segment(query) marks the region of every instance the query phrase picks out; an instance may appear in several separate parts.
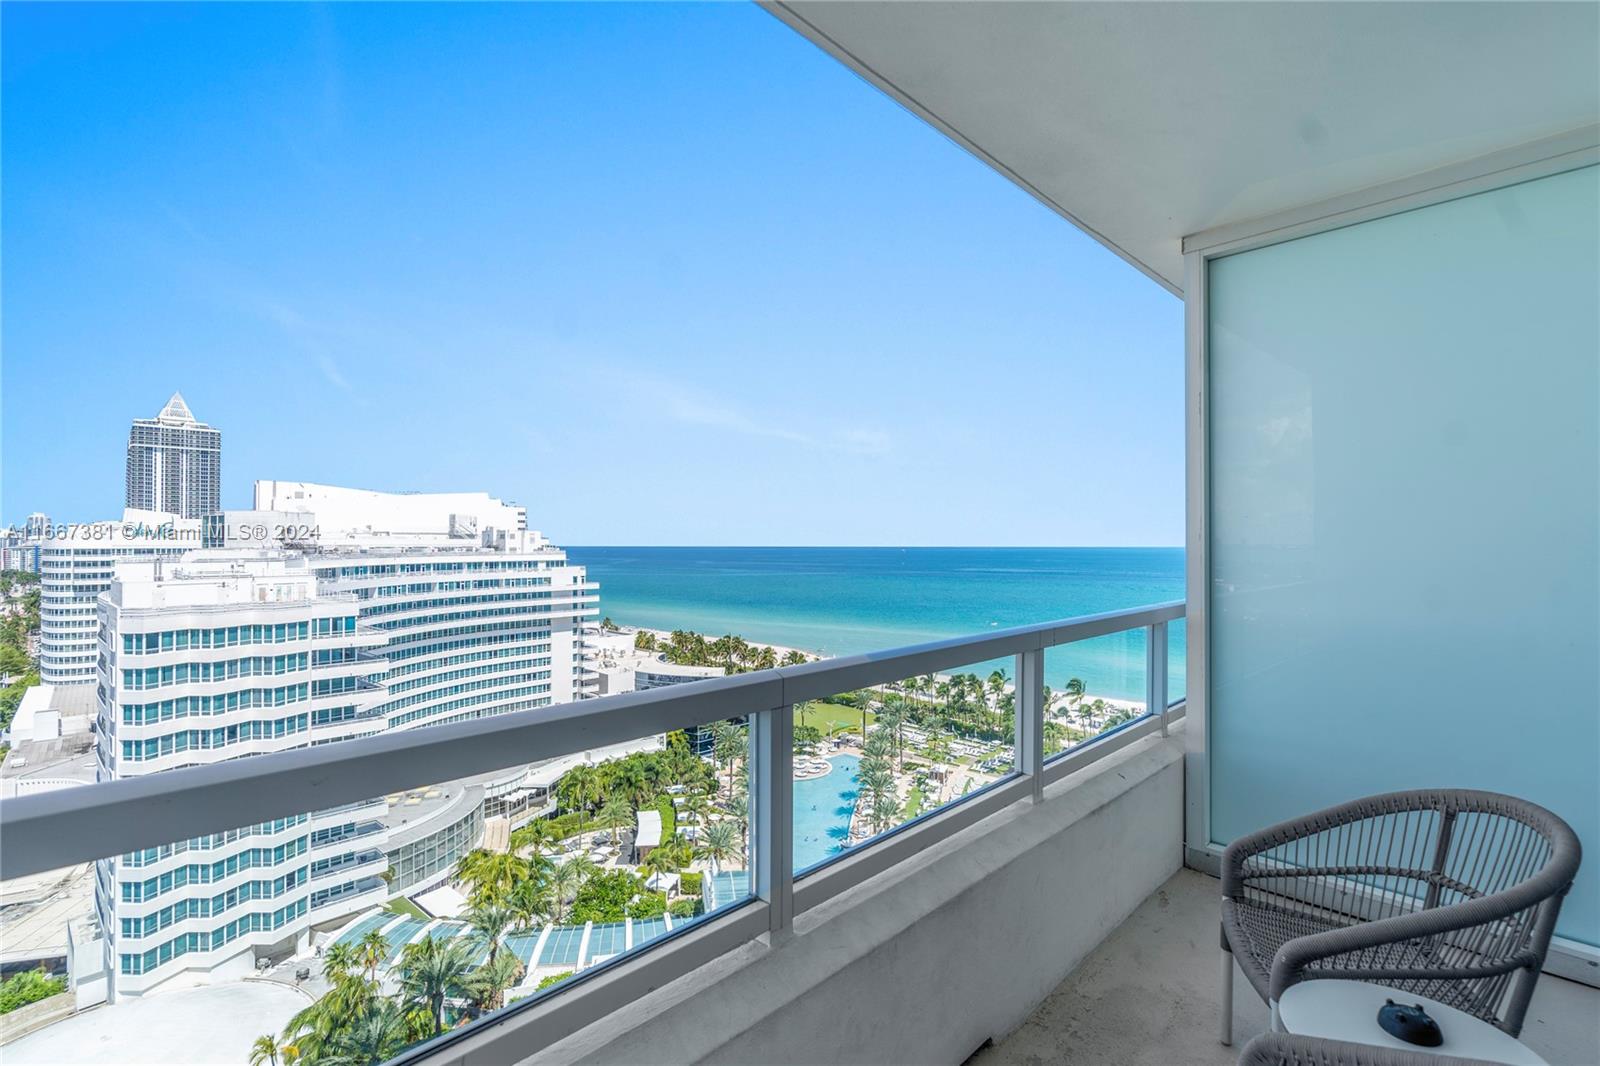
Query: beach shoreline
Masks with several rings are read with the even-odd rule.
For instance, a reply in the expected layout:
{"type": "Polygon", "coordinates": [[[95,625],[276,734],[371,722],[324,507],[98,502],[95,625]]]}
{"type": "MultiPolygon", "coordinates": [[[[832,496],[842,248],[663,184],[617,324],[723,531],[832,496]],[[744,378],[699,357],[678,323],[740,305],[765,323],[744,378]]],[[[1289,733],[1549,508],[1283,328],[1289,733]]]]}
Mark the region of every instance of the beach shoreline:
{"type": "MultiPolygon", "coordinates": [[[[1143,714],[1144,700],[1102,695],[1086,690],[1080,700],[1074,701],[1073,708],[1099,701],[1111,713],[1126,711],[1136,714],[1143,714]]],[[[602,632],[602,637],[626,636],[630,640],[639,632],[651,633],[660,643],[669,639],[673,631],[647,626],[616,623],[616,632],[602,632]]],[[[808,661],[820,661],[834,657],[821,652],[754,640],[748,640],[752,647],[771,647],[779,659],[792,652],[805,656],[808,661]]],[[[1059,715],[1065,710],[1066,698],[1060,690],[1053,693],[1052,711],[1059,715]]],[[[942,683],[959,674],[970,673],[974,671],[956,671],[952,673],[935,673],[935,678],[942,683]]],[[[710,641],[724,634],[702,633],[698,633],[710,641]]],[[[1005,691],[1009,693],[1014,690],[1014,685],[1008,680],[1005,691]]],[[[881,690],[887,686],[873,686],[881,690]]]]}

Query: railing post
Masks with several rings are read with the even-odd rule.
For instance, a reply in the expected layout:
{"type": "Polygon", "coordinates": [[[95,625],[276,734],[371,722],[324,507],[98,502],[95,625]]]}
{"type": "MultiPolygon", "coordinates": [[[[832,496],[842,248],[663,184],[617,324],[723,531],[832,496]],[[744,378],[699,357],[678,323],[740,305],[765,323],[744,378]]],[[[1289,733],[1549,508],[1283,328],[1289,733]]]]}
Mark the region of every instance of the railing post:
{"type": "Polygon", "coordinates": [[[1018,653],[1015,664],[1015,765],[1018,771],[1029,776],[1032,781],[1032,797],[1035,803],[1041,801],[1043,793],[1044,727],[1043,665],[1045,653],[1041,648],[1018,653]]]}
{"type": "Polygon", "coordinates": [[[785,705],[751,715],[750,789],[753,802],[750,810],[754,893],[769,906],[769,942],[779,944],[792,933],[793,909],[793,705],[785,705]]]}
{"type": "Polygon", "coordinates": [[[1163,737],[1168,736],[1168,626],[1166,622],[1157,622],[1147,627],[1146,702],[1147,713],[1155,713],[1160,715],[1160,732],[1163,737]]]}

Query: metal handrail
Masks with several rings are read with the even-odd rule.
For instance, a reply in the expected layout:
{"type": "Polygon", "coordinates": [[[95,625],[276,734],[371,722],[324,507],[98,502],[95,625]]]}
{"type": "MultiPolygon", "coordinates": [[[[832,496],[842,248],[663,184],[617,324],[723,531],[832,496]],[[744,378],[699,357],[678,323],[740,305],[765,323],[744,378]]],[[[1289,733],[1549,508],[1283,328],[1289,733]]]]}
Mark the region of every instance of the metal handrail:
{"type": "Polygon", "coordinates": [[[394,733],[8,799],[0,803],[0,879],[13,878],[204,834],[504,768],[511,763],[546,759],[721,720],[792,707],[796,703],[997,658],[1041,653],[1046,648],[1142,627],[1160,627],[1185,615],[1182,601],[1037,624],[902,648],[825,660],[394,733]]]}

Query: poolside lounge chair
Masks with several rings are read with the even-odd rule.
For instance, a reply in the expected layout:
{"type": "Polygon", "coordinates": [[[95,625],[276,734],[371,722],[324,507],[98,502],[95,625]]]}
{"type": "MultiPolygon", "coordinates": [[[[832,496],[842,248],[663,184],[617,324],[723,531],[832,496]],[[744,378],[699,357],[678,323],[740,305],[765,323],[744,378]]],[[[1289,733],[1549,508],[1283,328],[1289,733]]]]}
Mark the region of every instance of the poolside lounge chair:
{"type": "Polygon", "coordinates": [[[1578,838],[1563,820],[1541,807],[1509,796],[1471,790],[1428,790],[1384,794],[1337,806],[1242,837],[1227,847],[1222,862],[1222,1043],[1231,1043],[1233,960],[1276,1015],[1279,996],[1297,982],[1320,978],[1374,981],[1439,1000],[1517,1036],[1543,963],[1562,900],[1572,884],[1582,856],[1578,838]]]}

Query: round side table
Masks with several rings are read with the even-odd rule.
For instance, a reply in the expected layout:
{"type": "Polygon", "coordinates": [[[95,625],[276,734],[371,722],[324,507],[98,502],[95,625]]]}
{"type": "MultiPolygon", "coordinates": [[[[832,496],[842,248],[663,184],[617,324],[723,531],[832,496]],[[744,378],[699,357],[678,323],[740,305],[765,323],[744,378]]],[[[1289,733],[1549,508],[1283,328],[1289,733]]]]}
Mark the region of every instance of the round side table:
{"type": "Polygon", "coordinates": [[[1446,1004],[1410,993],[1366,982],[1327,979],[1305,981],[1288,988],[1279,1001],[1279,1023],[1290,1033],[1386,1047],[1422,1053],[1473,1058],[1516,1066],[1548,1066],[1547,1062],[1504,1031],[1446,1004]],[[1401,1005],[1420,1004],[1439,1025],[1443,1039],[1441,1046],[1430,1048],[1406,1043],[1385,1032],[1376,1021],[1379,1009],[1390,999],[1401,1005]]]}

